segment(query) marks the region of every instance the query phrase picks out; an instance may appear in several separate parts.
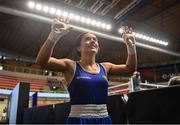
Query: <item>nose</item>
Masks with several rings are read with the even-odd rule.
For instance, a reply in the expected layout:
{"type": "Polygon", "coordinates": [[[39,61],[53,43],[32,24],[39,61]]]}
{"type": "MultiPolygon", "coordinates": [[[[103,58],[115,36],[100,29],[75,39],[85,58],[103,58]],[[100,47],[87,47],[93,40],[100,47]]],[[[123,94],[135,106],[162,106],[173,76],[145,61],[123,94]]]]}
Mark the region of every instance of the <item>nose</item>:
{"type": "Polygon", "coordinates": [[[96,40],[92,38],[89,40],[94,43],[96,42],[96,40]]]}

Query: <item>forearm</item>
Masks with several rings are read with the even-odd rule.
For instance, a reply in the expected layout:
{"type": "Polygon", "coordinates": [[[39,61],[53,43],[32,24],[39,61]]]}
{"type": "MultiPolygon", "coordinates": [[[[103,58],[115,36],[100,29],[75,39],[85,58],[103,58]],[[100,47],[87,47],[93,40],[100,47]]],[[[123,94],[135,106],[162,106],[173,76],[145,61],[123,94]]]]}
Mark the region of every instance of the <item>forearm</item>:
{"type": "Polygon", "coordinates": [[[36,63],[40,65],[41,67],[45,67],[49,60],[52,55],[53,51],[54,48],[57,42],[61,36],[60,34],[58,37],[57,37],[55,33],[52,31],[49,35],[47,39],[41,48],[36,59],[36,63]]]}
{"type": "Polygon", "coordinates": [[[131,72],[133,72],[137,70],[137,60],[136,47],[134,43],[132,46],[127,46],[128,55],[127,59],[126,64],[130,71],[131,72]]]}

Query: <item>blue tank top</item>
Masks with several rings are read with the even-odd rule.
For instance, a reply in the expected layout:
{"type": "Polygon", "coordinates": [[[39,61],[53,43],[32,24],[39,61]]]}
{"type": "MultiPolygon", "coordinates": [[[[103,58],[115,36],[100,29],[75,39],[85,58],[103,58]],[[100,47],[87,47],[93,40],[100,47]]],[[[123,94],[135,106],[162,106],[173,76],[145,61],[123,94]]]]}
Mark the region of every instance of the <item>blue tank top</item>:
{"type": "Polygon", "coordinates": [[[90,73],[84,70],[78,62],[76,62],[76,66],[74,75],[73,79],[70,84],[69,83],[68,90],[70,95],[71,103],[72,105],[77,104],[105,104],[107,103],[108,89],[108,85],[107,74],[104,68],[101,64],[98,64],[100,70],[99,73],[95,74],[94,73],[90,73]]]}

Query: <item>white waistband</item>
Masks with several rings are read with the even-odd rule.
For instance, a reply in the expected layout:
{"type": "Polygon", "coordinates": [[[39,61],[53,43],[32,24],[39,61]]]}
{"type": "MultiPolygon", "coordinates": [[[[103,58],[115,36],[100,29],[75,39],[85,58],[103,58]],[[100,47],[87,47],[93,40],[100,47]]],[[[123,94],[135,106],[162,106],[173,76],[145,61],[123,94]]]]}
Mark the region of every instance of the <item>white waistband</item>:
{"type": "Polygon", "coordinates": [[[94,118],[107,117],[108,115],[107,108],[106,104],[99,104],[101,105],[93,104],[87,104],[83,105],[71,105],[71,111],[69,117],[79,117],[88,118],[92,118],[96,117],[94,118]]]}

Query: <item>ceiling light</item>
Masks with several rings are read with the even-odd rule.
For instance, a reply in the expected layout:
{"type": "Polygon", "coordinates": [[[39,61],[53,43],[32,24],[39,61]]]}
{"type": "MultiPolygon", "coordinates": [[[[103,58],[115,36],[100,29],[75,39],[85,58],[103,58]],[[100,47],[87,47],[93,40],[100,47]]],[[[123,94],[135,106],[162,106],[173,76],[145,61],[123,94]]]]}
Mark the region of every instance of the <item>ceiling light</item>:
{"type": "Polygon", "coordinates": [[[150,39],[151,38],[147,36],[146,35],[145,40],[149,41],[150,39]]]}
{"type": "Polygon", "coordinates": [[[42,5],[40,4],[36,4],[36,8],[37,10],[41,10],[42,9],[42,5]]]}
{"type": "Polygon", "coordinates": [[[48,11],[52,14],[55,14],[56,13],[56,9],[54,8],[50,8],[50,11],[48,11]]]}
{"type": "Polygon", "coordinates": [[[72,13],[69,14],[69,19],[73,19],[74,18],[74,14],[72,13]]]}
{"type": "Polygon", "coordinates": [[[107,26],[106,25],[105,23],[102,23],[101,26],[103,29],[107,26]]]}
{"type": "Polygon", "coordinates": [[[117,31],[121,34],[123,33],[123,29],[121,28],[117,31]]]}
{"type": "Polygon", "coordinates": [[[64,11],[62,14],[63,17],[67,18],[68,16],[68,12],[64,11]]]}
{"type": "Polygon", "coordinates": [[[35,8],[37,10],[48,13],[49,14],[56,15],[56,17],[61,17],[61,16],[65,18],[79,22],[79,21],[88,25],[89,25],[100,28],[104,29],[109,30],[111,29],[111,25],[106,23],[107,22],[103,22],[103,23],[99,21],[95,20],[97,19],[90,20],[92,19],[82,15],[82,17],[79,15],[78,15],[71,13],[69,14],[67,10],[62,10],[58,8],[50,7],[46,5],[44,6],[39,3],[36,3],[31,1],[29,2],[28,3],[29,8],[35,8]]]}
{"type": "Polygon", "coordinates": [[[84,23],[86,19],[84,18],[86,17],[81,17],[80,21],[84,23]]]}
{"type": "Polygon", "coordinates": [[[90,24],[91,20],[92,19],[87,18],[86,20],[86,24],[90,24]]]}
{"type": "Polygon", "coordinates": [[[141,39],[143,38],[143,35],[141,34],[140,33],[138,37],[141,39]]]}
{"type": "Polygon", "coordinates": [[[80,20],[80,16],[78,15],[76,15],[75,18],[76,21],[79,21],[80,20]]]}
{"type": "Polygon", "coordinates": [[[49,11],[49,7],[48,6],[44,6],[43,9],[44,12],[48,12],[49,11]]]}
{"type": "Polygon", "coordinates": [[[92,20],[91,23],[93,26],[96,24],[96,20],[92,20]]]}
{"type": "Polygon", "coordinates": [[[35,3],[31,1],[29,1],[28,4],[29,8],[34,8],[35,7],[35,3]]]}
{"type": "Polygon", "coordinates": [[[109,23],[107,26],[106,24],[106,29],[109,30],[111,29],[111,25],[109,23]]]}
{"type": "Polygon", "coordinates": [[[168,42],[165,42],[165,46],[169,45],[168,44],[168,42]]]}
{"type": "Polygon", "coordinates": [[[96,24],[97,27],[100,27],[101,23],[101,22],[98,21],[96,24]]]}
{"type": "Polygon", "coordinates": [[[56,13],[57,16],[61,16],[62,15],[62,11],[61,10],[57,10],[56,13]]]}

